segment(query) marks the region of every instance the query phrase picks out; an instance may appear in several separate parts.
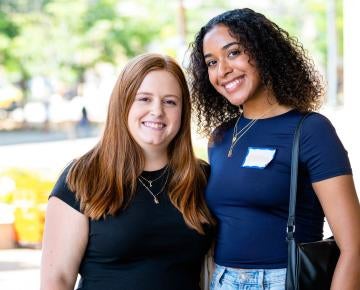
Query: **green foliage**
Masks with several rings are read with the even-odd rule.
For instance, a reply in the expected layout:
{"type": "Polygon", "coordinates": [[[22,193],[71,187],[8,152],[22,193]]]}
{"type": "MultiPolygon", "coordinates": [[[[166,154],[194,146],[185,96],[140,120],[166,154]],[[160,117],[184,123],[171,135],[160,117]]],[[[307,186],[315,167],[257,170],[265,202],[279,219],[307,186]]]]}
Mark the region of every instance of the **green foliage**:
{"type": "Polygon", "coordinates": [[[10,38],[14,38],[18,33],[18,28],[9,18],[4,12],[0,11],[0,34],[3,34],[10,38]]]}
{"type": "MultiPolygon", "coordinates": [[[[0,0],[0,66],[4,67],[13,82],[19,82],[25,85],[31,76],[47,76],[52,79],[59,80],[69,85],[74,85],[81,81],[85,72],[100,62],[107,62],[116,66],[121,65],[128,58],[151,49],[165,52],[175,56],[182,42],[190,43],[201,26],[213,16],[226,10],[241,7],[236,1],[213,0],[205,1],[182,1],[186,5],[186,32],[185,41],[180,31],[182,25],[179,15],[181,1],[177,0],[135,0],[0,0]]],[[[290,3],[278,0],[267,0],[271,10],[263,12],[291,34],[298,37],[305,47],[321,56],[321,64],[326,62],[326,0],[295,0],[290,3]],[[307,43],[302,37],[308,19],[312,21],[313,36],[307,43]]],[[[339,54],[342,55],[342,0],[336,0],[337,10],[337,23],[339,35],[339,54]]],[[[249,7],[259,11],[260,4],[256,2],[249,7]]]]}
{"type": "Polygon", "coordinates": [[[47,3],[53,1],[51,0],[0,0],[0,10],[11,12],[28,13],[34,11],[40,11],[47,3]]]}
{"type": "Polygon", "coordinates": [[[84,16],[83,24],[83,28],[86,29],[93,26],[99,21],[104,20],[108,20],[112,21],[116,19],[117,15],[115,10],[114,7],[116,5],[116,1],[110,0],[100,0],[93,3],[95,4],[90,4],[84,16]]]}
{"type": "Polygon", "coordinates": [[[8,15],[1,11],[0,12],[0,64],[2,63],[6,63],[7,59],[12,58],[11,55],[10,45],[13,38],[17,36],[19,32],[19,29],[17,25],[12,21],[10,19],[8,15]]]}
{"type": "Polygon", "coordinates": [[[338,42],[338,52],[339,56],[343,57],[343,45],[344,41],[343,40],[344,36],[343,31],[344,31],[343,20],[343,0],[336,0],[336,23],[338,42]]]}
{"type": "MultiPolygon", "coordinates": [[[[0,47],[6,45],[6,50],[2,53],[3,57],[0,62],[9,73],[16,72],[13,76],[13,81],[18,81],[25,84],[30,76],[46,76],[50,78],[60,80],[69,85],[75,85],[83,79],[83,75],[87,70],[92,68],[99,62],[107,62],[117,65],[123,62],[127,58],[146,51],[148,46],[160,35],[164,24],[163,17],[159,17],[154,21],[153,14],[141,15],[130,15],[127,6],[120,6],[131,3],[131,1],[103,0],[92,1],[86,0],[71,1],[67,0],[55,0],[43,1],[37,0],[31,5],[31,1],[14,1],[10,6],[10,3],[3,3],[5,19],[0,22],[0,27],[5,27],[9,31],[15,31],[13,27],[20,27],[12,40],[2,38],[3,33],[0,29],[0,47]],[[4,24],[6,19],[11,19],[13,26],[8,23],[4,24]]],[[[145,0],[139,2],[139,10],[146,11],[148,7],[152,7],[151,1],[145,0]]],[[[167,14],[166,20],[169,24],[173,17],[167,14]]]]}

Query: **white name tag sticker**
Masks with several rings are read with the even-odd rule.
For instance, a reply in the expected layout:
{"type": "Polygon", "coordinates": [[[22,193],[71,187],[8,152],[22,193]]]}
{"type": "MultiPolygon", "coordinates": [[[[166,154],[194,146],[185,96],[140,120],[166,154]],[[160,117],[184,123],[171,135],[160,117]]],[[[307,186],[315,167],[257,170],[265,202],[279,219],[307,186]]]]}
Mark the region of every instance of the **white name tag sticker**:
{"type": "Polygon", "coordinates": [[[256,168],[262,169],[266,167],[273,159],[275,155],[276,151],[276,149],[272,148],[263,148],[249,147],[248,150],[247,154],[244,161],[242,165],[242,167],[256,168]]]}

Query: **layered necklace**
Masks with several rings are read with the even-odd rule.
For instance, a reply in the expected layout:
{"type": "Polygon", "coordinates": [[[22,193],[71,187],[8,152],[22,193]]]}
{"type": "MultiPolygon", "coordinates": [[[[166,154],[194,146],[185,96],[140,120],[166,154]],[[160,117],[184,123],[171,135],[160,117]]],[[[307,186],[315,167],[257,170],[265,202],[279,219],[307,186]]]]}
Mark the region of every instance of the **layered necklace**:
{"type": "Polygon", "coordinates": [[[251,120],[251,121],[238,131],[238,124],[243,114],[243,112],[241,112],[235,124],[233,131],[232,140],[231,138],[231,143],[230,147],[228,151],[227,157],[231,159],[234,147],[238,142],[246,133],[258,120],[262,118],[271,111],[274,107],[275,106],[271,106],[271,108],[267,110],[261,115],[257,118],[251,120]]]}
{"type": "Polygon", "coordinates": [[[169,173],[168,167],[166,167],[164,171],[156,179],[150,180],[140,175],[138,178],[138,179],[141,184],[153,198],[155,204],[159,204],[159,200],[158,197],[164,190],[167,184],[169,173]],[[153,192],[150,188],[152,187],[152,183],[158,180],[165,175],[166,172],[166,176],[164,184],[161,187],[160,191],[159,191],[156,193],[153,192]],[[146,181],[149,185],[148,187],[145,183],[146,181]]]}
{"type": "Polygon", "coordinates": [[[166,166],[162,173],[156,178],[152,180],[146,178],[141,175],[138,177],[143,181],[144,181],[148,183],[150,188],[152,187],[152,183],[158,180],[167,172],[168,168],[168,166],[166,166]]]}

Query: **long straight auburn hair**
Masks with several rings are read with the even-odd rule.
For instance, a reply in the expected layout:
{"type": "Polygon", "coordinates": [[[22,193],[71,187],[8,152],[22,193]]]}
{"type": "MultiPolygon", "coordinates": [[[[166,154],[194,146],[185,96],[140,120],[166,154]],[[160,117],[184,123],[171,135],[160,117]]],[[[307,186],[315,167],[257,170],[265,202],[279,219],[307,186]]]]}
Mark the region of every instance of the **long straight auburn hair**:
{"type": "Polygon", "coordinates": [[[150,71],[163,70],[172,74],[178,81],[182,91],[182,104],[181,125],[177,134],[168,146],[169,169],[171,173],[168,189],[169,197],[172,203],[182,214],[184,219],[188,226],[204,235],[204,224],[214,225],[214,221],[205,203],[203,195],[207,180],[201,161],[196,158],[193,151],[191,139],[191,107],[189,91],[184,73],[175,60],[170,57],[152,53],[147,53],[139,56],[129,61],[120,74],[111,95],[105,127],[101,138],[96,146],[73,163],[67,177],[69,188],[76,193],[76,197],[80,202],[80,207],[83,213],[92,219],[99,219],[109,215],[114,215],[128,206],[136,192],[137,180],[144,167],[144,155],[142,150],[129,133],[128,126],[128,114],[137,92],[144,78],[150,71]]]}

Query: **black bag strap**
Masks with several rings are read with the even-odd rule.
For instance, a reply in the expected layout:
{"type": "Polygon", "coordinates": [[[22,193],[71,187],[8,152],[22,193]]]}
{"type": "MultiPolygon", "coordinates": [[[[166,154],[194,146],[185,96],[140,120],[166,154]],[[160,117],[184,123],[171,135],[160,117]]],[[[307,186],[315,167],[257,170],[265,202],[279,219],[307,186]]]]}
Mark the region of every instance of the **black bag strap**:
{"type": "Polygon", "coordinates": [[[297,269],[296,265],[297,261],[296,252],[296,243],[294,239],[295,227],[295,212],[296,204],[297,186],[298,166],[299,152],[300,134],[302,125],[307,116],[312,113],[307,113],[302,117],[297,126],[295,132],[293,142],[292,152],[291,159],[291,169],[290,190],[289,213],[286,232],[287,232],[288,252],[288,261],[286,277],[286,290],[298,290],[297,279],[297,269]]]}
{"type": "Polygon", "coordinates": [[[306,113],[301,119],[296,128],[294,136],[293,143],[291,161],[291,169],[290,190],[289,213],[288,217],[287,228],[287,241],[294,239],[295,227],[295,210],[296,206],[297,184],[298,170],[299,148],[301,128],[304,121],[311,113],[306,113]]]}

